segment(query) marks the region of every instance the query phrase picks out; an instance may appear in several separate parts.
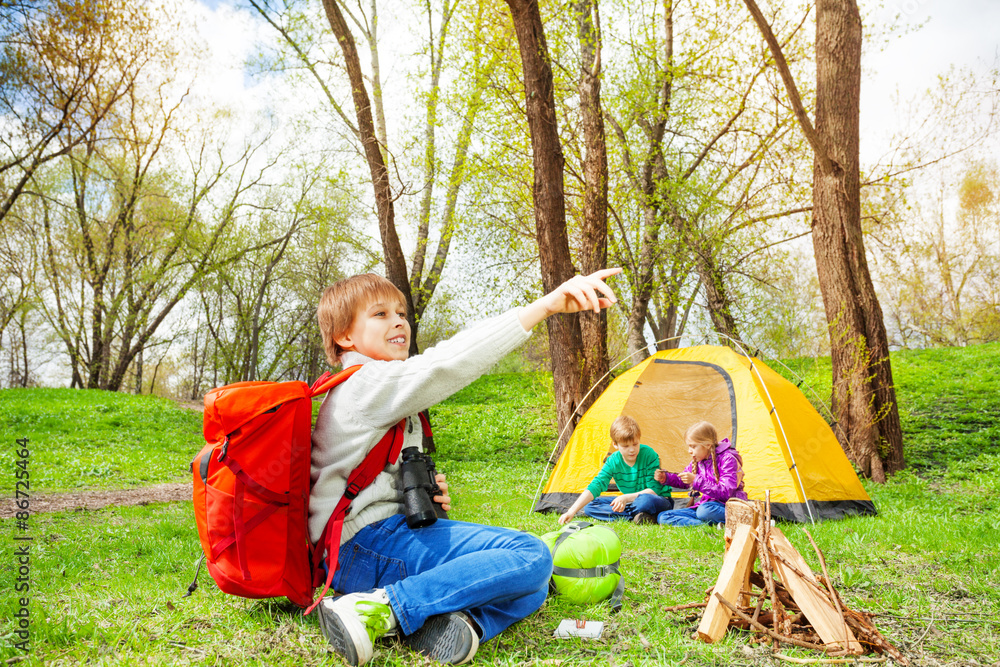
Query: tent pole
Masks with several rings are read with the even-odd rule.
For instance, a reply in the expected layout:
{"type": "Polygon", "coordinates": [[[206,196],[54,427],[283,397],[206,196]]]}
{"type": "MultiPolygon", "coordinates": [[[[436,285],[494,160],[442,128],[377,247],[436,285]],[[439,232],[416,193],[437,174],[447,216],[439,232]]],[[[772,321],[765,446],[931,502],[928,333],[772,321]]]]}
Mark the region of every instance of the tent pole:
{"type": "Polygon", "coordinates": [[[787,436],[784,429],[780,416],[767,387],[762,377],[759,372],[754,366],[752,357],[746,349],[737,341],[722,333],[716,332],[719,336],[726,338],[736,346],[739,347],[740,351],[750,360],[750,368],[757,377],[764,390],[770,405],[770,411],[774,414],[779,426],[782,437],[785,443],[785,447],[792,461],[792,468],[795,472],[802,496],[805,502],[811,523],[815,525],[815,519],[812,512],[808,497],[804,488],[794,455],[789,445],[787,436]]]}
{"type": "MultiPolygon", "coordinates": [[[[850,445],[849,437],[830,410],[825,401],[823,401],[810,384],[806,383],[807,388],[816,400],[816,402],[823,410],[829,418],[832,426],[839,430],[841,438],[850,445]]],[[[773,359],[801,382],[805,382],[805,379],[794,371],[779,359],[773,359]]]]}

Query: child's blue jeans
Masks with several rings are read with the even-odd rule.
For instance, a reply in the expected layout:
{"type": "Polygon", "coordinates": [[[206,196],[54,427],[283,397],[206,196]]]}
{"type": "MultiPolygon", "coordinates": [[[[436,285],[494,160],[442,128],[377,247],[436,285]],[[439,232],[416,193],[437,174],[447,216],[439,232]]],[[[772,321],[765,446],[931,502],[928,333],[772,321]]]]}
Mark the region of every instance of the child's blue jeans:
{"type": "Polygon", "coordinates": [[[717,501],[706,501],[697,506],[662,512],[657,515],[657,523],[661,524],[679,526],[695,526],[710,523],[725,523],[725,504],[717,501]]]}
{"type": "Polygon", "coordinates": [[[607,496],[600,496],[583,507],[583,513],[590,518],[603,521],[626,520],[632,520],[637,513],[642,512],[655,516],[674,507],[672,499],[649,493],[638,494],[634,501],[626,506],[623,512],[614,512],[610,506],[615,497],[607,496]]]}
{"type": "Polygon", "coordinates": [[[402,633],[410,634],[422,626],[429,616],[462,610],[471,616],[482,631],[481,641],[485,642],[516,622],[536,611],[545,600],[552,569],[551,555],[545,544],[535,536],[509,529],[441,519],[426,528],[409,529],[402,514],[368,525],[340,547],[338,569],[333,580],[333,588],[343,594],[385,588],[402,633]]]}

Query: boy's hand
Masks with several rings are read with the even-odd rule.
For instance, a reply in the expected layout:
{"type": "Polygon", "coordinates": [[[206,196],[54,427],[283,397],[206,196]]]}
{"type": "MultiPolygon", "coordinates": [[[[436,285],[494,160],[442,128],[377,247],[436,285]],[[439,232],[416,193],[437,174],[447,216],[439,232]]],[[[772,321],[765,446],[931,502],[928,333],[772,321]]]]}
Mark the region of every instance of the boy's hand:
{"type": "Polygon", "coordinates": [[[654,474],[655,481],[661,484],[666,484],[666,471],[664,470],[658,469],[654,474]]]}
{"type": "Polygon", "coordinates": [[[634,499],[634,494],[628,494],[626,495],[621,495],[614,498],[611,503],[611,507],[614,512],[623,512],[628,504],[634,499]]]}
{"type": "Polygon", "coordinates": [[[436,473],[435,480],[440,489],[441,494],[433,497],[432,500],[441,505],[442,509],[446,511],[451,511],[450,501],[451,502],[450,496],[447,495],[448,486],[443,473],[436,473]]]}
{"type": "Polygon", "coordinates": [[[542,299],[549,314],[562,313],[572,313],[584,310],[592,310],[598,314],[602,308],[607,308],[617,301],[613,291],[603,280],[621,272],[621,268],[602,269],[587,276],[576,276],[565,282],[542,299]]]}
{"type": "Polygon", "coordinates": [[[614,292],[603,280],[621,272],[622,268],[610,268],[598,271],[586,276],[576,276],[565,282],[554,290],[522,309],[518,316],[524,330],[529,331],[537,324],[551,315],[558,313],[574,313],[586,310],[592,310],[597,313],[617,302],[614,292]]]}
{"type": "Polygon", "coordinates": [[[574,518],[575,513],[568,511],[561,515],[558,519],[558,523],[562,526],[574,518]]]}

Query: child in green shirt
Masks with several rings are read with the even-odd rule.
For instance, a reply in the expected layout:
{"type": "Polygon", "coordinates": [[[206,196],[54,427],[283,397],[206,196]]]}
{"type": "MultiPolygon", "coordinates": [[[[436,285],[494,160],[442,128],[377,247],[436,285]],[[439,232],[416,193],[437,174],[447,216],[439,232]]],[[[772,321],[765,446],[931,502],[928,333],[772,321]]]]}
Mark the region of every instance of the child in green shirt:
{"type": "Polygon", "coordinates": [[[660,463],[658,454],[649,446],[640,444],[641,431],[635,419],[626,415],[621,415],[612,424],[610,430],[611,438],[618,451],[609,456],[598,474],[569,509],[557,519],[561,525],[567,523],[582,509],[588,517],[603,521],[630,520],[636,523],[655,523],[657,513],[673,509],[673,502],[670,496],[672,489],[656,481],[654,477],[660,463]],[[600,496],[607,489],[612,478],[621,492],[620,496],[600,496]]]}

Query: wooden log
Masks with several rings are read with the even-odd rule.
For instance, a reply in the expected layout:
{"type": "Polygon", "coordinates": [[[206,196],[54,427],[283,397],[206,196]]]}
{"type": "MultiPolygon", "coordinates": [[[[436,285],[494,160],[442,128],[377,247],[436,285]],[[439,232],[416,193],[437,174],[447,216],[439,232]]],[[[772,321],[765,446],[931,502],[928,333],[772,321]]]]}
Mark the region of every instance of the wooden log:
{"type": "Polygon", "coordinates": [[[794,638],[782,635],[765,626],[753,621],[750,617],[743,613],[720,595],[717,592],[714,597],[720,599],[721,603],[739,618],[744,621],[747,622],[757,630],[765,633],[770,636],[773,640],[813,650],[824,652],[830,655],[841,655],[844,651],[833,651],[829,648],[821,645],[802,641],[794,638]]]}
{"type": "MultiPolygon", "coordinates": [[[[771,517],[770,490],[765,490],[764,513],[760,526],[760,554],[763,572],[772,604],[773,617],[772,622],[773,631],[777,634],[783,615],[783,605],[777,596],[774,580],[774,566],[770,553],[770,539],[771,517]]],[[[772,645],[774,649],[778,649],[778,644],[774,641],[772,645]]]]}
{"type": "Polygon", "coordinates": [[[819,560],[823,573],[823,577],[818,580],[824,584],[829,594],[831,600],[834,604],[838,615],[843,619],[845,636],[850,632],[847,626],[847,622],[844,616],[844,610],[840,602],[839,597],[834,588],[830,579],[824,556],[808,530],[803,527],[803,532],[805,533],[819,560]]]}
{"type": "Polygon", "coordinates": [[[886,654],[903,667],[908,667],[910,662],[897,648],[882,636],[864,612],[859,612],[846,608],[845,619],[848,624],[863,641],[871,646],[879,653],[886,654]]]}
{"type": "Polygon", "coordinates": [[[832,602],[818,591],[815,577],[802,557],[777,527],[770,529],[769,547],[781,557],[773,559],[773,563],[782,581],[799,607],[825,644],[831,649],[842,649],[851,654],[860,654],[864,652],[862,647],[846,624],[843,616],[838,614],[832,602]],[[795,567],[786,566],[786,561],[795,567]],[[802,577],[812,579],[808,581],[802,577]]]}
{"type": "Polygon", "coordinates": [[[887,660],[885,657],[877,658],[824,658],[812,659],[800,658],[789,656],[779,653],[772,653],[772,657],[781,660],[798,664],[834,664],[841,663],[845,664],[870,663],[881,663],[887,660]]]}
{"type": "Polygon", "coordinates": [[[753,530],[758,525],[763,509],[760,501],[735,499],[727,500],[725,507],[726,520],[724,537],[728,548],[737,527],[742,524],[749,524],[753,530]]]}
{"type": "MultiPolygon", "coordinates": [[[[762,590],[766,595],[770,596],[768,590],[773,587],[775,596],[784,608],[796,612],[800,610],[791,598],[783,585],[773,580],[773,576],[769,571],[770,582],[765,581],[764,575],[754,571],[751,576],[751,583],[762,590]],[[771,584],[770,588],[767,583],[771,584]]],[[[759,550],[758,557],[763,561],[767,551],[759,550]]]]}
{"type": "Polygon", "coordinates": [[[742,589],[744,581],[755,560],[756,550],[756,542],[753,538],[751,527],[745,523],[737,528],[731,547],[726,554],[714,590],[715,594],[709,601],[697,630],[697,637],[708,644],[718,640],[724,635],[732,612],[718,601],[718,593],[727,599],[735,600],[742,589]]]}
{"type": "MultiPolygon", "coordinates": [[[[724,535],[727,552],[738,525],[749,524],[753,532],[760,522],[763,509],[762,502],[750,500],[733,499],[727,500],[725,514],[726,518],[724,535]]],[[[749,578],[752,568],[747,570],[746,578],[743,583],[743,593],[740,597],[739,604],[743,606],[751,606],[752,598],[750,594],[750,583],[749,578]]]]}
{"type": "Polygon", "coordinates": [[[704,603],[694,603],[684,604],[672,606],[667,606],[661,607],[661,611],[668,612],[673,612],[691,609],[700,608],[705,608],[708,604],[703,602],[704,603]]]}

